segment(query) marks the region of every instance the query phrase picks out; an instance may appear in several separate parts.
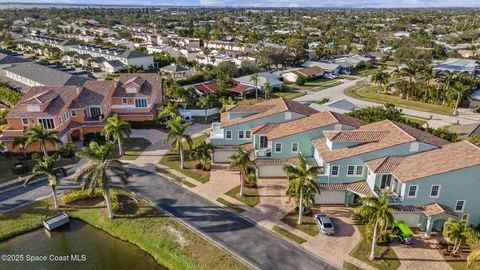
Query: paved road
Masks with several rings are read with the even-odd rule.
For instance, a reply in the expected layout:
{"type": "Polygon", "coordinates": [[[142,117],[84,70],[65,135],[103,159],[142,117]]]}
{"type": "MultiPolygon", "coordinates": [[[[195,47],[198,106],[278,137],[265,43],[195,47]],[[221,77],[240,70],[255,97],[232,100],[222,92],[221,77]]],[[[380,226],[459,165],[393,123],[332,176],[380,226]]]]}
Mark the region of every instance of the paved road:
{"type": "MultiPolygon", "coordinates": [[[[291,243],[233,213],[227,209],[219,206],[204,198],[170,181],[149,172],[137,170],[132,170],[135,174],[127,188],[135,192],[170,214],[176,217],[219,244],[259,269],[299,269],[337,269],[328,263],[291,243]]],[[[26,187],[17,187],[0,193],[0,211],[4,211],[21,206],[50,195],[50,190],[45,180],[41,180],[26,187]]],[[[67,185],[62,185],[59,190],[71,188],[72,184],[67,181],[67,185]]]]}
{"type": "MultiPolygon", "coordinates": [[[[345,99],[360,107],[382,105],[379,103],[370,102],[348,97],[344,92],[345,90],[354,86],[358,81],[365,80],[370,81],[369,77],[355,80],[347,80],[342,84],[319,91],[312,91],[308,94],[293,100],[300,102],[307,103],[321,100],[324,98],[328,98],[332,101],[334,100],[345,99]]],[[[478,115],[476,118],[464,115],[458,116],[437,114],[433,113],[415,110],[401,107],[405,114],[426,118],[432,116],[434,121],[429,122],[430,126],[443,126],[447,124],[454,124],[458,122],[462,124],[478,123],[478,115]]]]}

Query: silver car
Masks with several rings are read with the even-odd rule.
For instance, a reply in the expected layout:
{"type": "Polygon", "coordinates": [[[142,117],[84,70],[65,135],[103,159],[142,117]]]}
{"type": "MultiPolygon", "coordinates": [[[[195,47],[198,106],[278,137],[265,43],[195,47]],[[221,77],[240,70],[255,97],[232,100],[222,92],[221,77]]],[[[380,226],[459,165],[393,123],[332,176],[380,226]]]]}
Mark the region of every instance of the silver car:
{"type": "Polygon", "coordinates": [[[333,225],[333,224],[328,216],[324,214],[318,213],[319,214],[315,214],[315,220],[318,226],[320,231],[322,234],[331,235],[335,233],[335,229],[333,225]]]}

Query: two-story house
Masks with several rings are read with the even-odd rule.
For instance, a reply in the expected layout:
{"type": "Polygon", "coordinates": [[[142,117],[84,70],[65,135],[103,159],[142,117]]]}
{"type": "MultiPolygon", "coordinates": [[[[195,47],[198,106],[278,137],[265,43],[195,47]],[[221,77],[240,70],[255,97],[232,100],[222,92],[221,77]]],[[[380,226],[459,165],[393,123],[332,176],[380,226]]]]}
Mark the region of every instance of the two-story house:
{"type": "MultiPolygon", "coordinates": [[[[161,102],[162,92],[158,75],[154,74],[122,74],[118,81],[100,81],[88,80],[81,86],[33,86],[22,98],[18,103],[6,116],[8,127],[4,130],[0,140],[4,142],[9,152],[20,152],[20,147],[14,147],[14,141],[16,137],[23,136],[29,127],[39,124],[50,130],[57,130],[60,134],[60,138],[63,143],[71,143],[84,138],[85,134],[100,132],[105,124],[105,119],[115,113],[125,120],[130,121],[137,121],[153,119],[156,114],[156,108],[161,102]]],[[[40,151],[39,145],[33,144],[26,151],[40,151]]],[[[47,151],[57,151],[59,146],[47,145],[47,151]]]]}
{"type": "Polygon", "coordinates": [[[251,129],[253,136],[253,158],[256,164],[258,177],[286,177],[282,167],[287,164],[296,164],[298,154],[302,153],[311,163],[315,164],[313,158],[314,148],[311,140],[323,137],[323,130],[351,130],[359,127],[365,123],[353,117],[327,111],[312,114],[306,117],[282,123],[269,123],[257,126],[251,129]]]}
{"type": "Polygon", "coordinates": [[[271,123],[282,123],[306,117],[317,112],[316,110],[306,107],[300,103],[282,98],[276,98],[268,101],[253,105],[238,105],[229,106],[224,113],[221,114],[221,122],[212,123],[210,138],[211,143],[214,147],[213,162],[220,163],[225,163],[230,162],[230,156],[235,153],[239,147],[246,147],[251,149],[252,137],[251,129],[260,125],[271,123]]]}

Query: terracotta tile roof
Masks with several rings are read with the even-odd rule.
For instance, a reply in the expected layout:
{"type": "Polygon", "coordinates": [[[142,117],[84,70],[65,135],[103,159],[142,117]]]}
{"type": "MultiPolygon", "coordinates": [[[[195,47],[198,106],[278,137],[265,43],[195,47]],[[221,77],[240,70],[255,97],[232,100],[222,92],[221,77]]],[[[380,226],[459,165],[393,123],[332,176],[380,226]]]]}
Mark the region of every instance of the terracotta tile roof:
{"type": "Polygon", "coordinates": [[[102,105],[110,94],[115,86],[115,82],[107,80],[105,81],[98,81],[90,80],[85,83],[79,96],[73,100],[69,107],[69,108],[76,109],[84,108],[91,105],[102,105]]]}
{"type": "Polygon", "coordinates": [[[384,157],[366,162],[367,167],[368,167],[375,173],[382,173],[380,174],[392,173],[394,170],[401,162],[405,157],[403,156],[387,156],[385,157],[384,157]]]}
{"type": "MultiPolygon", "coordinates": [[[[319,152],[325,162],[329,162],[343,159],[391,147],[398,145],[415,141],[423,142],[429,144],[440,146],[448,144],[449,142],[428,133],[388,120],[384,120],[377,122],[368,124],[362,126],[356,130],[350,131],[340,131],[340,133],[350,134],[357,133],[361,135],[345,135],[345,137],[358,136],[359,144],[348,148],[336,149],[332,151],[326,146],[326,138],[316,139],[311,141],[319,152]],[[364,139],[371,139],[371,142],[360,141],[367,133],[371,138],[365,137],[364,139]]],[[[330,137],[338,135],[329,131],[323,131],[330,137]]],[[[352,138],[344,138],[346,140],[352,138]]]]}
{"type": "Polygon", "coordinates": [[[327,183],[318,184],[319,189],[328,190],[348,190],[355,193],[366,197],[373,196],[373,194],[371,190],[366,181],[356,181],[358,182],[346,183],[341,183],[325,184],[327,183]]]}
{"type": "Polygon", "coordinates": [[[280,123],[266,123],[268,124],[259,125],[252,128],[251,127],[251,132],[254,134],[265,134],[274,129],[280,125],[280,123]]]}
{"type": "Polygon", "coordinates": [[[220,85],[215,81],[211,81],[211,82],[204,83],[191,86],[195,89],[203,93],[211,93],[216,91],[220,89],[220,85]]]}
{"type": "Polygon", "coordinates": [[[37,105],[44,104],[52,100],[58,96],[59,95],[57,92],[50,90],[49,90],[45,92],[42,92],[26,100],[22,101],[21,100],[21,104],[28,105],[37,105]]]}
{"type": "Polygon", "coordinates": [[[433,216],[441,214],[446,214],[454,216],[458,216],[457,215],[452,209],[447,206],[437,203],[432,203],[434,204],[422,205],[399,205],[389,206],[389,209],[393,212],[422,212],[427,216],[433,216]]]}
{"type": "Polygon", "coordinates": [[[446,145],[439,149],[428,151],[405,157],[392,173],[400,182],[406,182],[431,176],[476,166],[480,166],[480,148],[466,140],[446,145]]]}
{"type": "Polygon", "coordinates": [[[309,67],[300,69],[295,71],[297,73],[304,76],[308,76],[306,77],[313,75],[318,74],[324,71],[325,70],[317,66],[312,66],[314,67],[309,67]]]}
{"type": "Polygon", "coordinates": [[[151,97],[154,95],[161,96],[161,84],[159,75],[154,73],[136,73],[128,74],[122,73],[118,80],[117,86],[113,95],[113,97],[151,97]],[[140,86],[140,91],[137,93],[126,93],[124,86],[130,83],[134,83],[140,86]]]}
{"type": "Polygon", "coordinates": [[[244,143],[246,144],[236,145],[213,145],[214,149],[234,150],[237,150],[239,147],[243,149],[244,150],[248,150],[248,151],[253,149],[253,147],[252,143],[244,143]]]}
{"type": "Polygon", "coordinates": [[[326,138],[333,142],[375,142],[379,141],[388,135],[389,131],[373,131],[367,130],[363,131],[359,130],[346,130],[344,131],[325,131],[323,132],[326,138]]]}
{"type": "Polygon", "coordinates": [[[288,111],[293,112],[307,116],[317,112],[317,111],[311,108],[307,107],[300,103],[295,101],[289,100],[281,98],[274,99],[254,105],[236,105],[228,109],[226,113],[222,113],[221,119],[221,128],[234,125],[246,122],[265,117],[279,113],[287,112],[288,111]],[[241,118],[232,119],[228,119],[228,112],[250,112],[254,113],[254,114],[241,118]]]}
{"type": "Polygon", "coordinates": [[[248,91],[253,89],[255,88],[248,85],[237,82],[234,85],[229,91],[234,92],[241,94],[243,94],[248,91]]]}
{"type": "Polygon", "coordinates": [[[268,128],[264,128],[256,132],[257,133],[264,134],[268,136],[269,140],[280,138],[307,131],[331,125],[338,124],[343,124],[348,125],[354,127],[358,127],[365,123],[355,118],[350,116],[343,117],[337,117],[341,114],[325,111],[323,112],[318,112],[306,117],[291,121],[275,125],[268,128]]]}
{"type": "Polygon", "coordinates": [[[77,90],[78,86],[34,86],[25,94],[19,102],[20,103],[10,110],[10,111],[6,116],[6,118],[35,117],[53,117],[57,116],[60,112],[66,105],[72,99],[77,95],[77,90]],[[42,95],[48,93],[47,96],[56,96],[50,102],[47,106],[45,110],[40,112],[27,112],[27,106],[23,104],[24,101],[29,100],[34,97],[42,95]]]}
{"type": "Polygon", "coordinates": [[[293,158],[282,158],[278,159],[272,158],[257,158],[252,160],[257,164],[269,165],[278,164],[278,165],[285,164],[297,165],[298,163],[298,159],[295,157],[291,157],[293,158]]]}

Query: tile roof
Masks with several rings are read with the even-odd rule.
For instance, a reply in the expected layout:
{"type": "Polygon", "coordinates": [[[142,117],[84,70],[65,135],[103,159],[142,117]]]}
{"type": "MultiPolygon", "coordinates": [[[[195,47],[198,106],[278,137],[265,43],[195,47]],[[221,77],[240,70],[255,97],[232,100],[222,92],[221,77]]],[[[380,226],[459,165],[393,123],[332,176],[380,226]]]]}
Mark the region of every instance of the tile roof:
{"type": "Polygon", "coordinates": [[[347,116],[327,111],[322,112],[318,112],[310,115],[306,117],[276,125],[275,126],[271,125],[267,128],[264,128],[256,132],[257,133],[267,135],[270,140],[276,139],[311,130],[335,124],[343,124],[348,125],[354,127],[358,127],[364,124],[362,121],[350,116],[347,116]]]}
{"type": "Polygon", "coordinates": [[[6,118],[34,117],[52,117],[57,116],[67,103],[77,95],[77,86],[34,86],[23,96],[18,105],[11,109],[10,111],[6,116],[6,118]],[[31,98],[48,93],[48,95],[57,94],[57,96],[51,100],[46,109],[42,112],[27,112],[27,106],[21,105],[24,101],[32,99],[31,98]]]}
{"type": "MultiPolygon", "coordinates": [[[[325,162],[329,162],[343,159],[383,149],[410,142],[417,141],[437,146],[442,146],[448,144],[449,142],[423,131],[389,120],[385,120],[368,124],[362,126],[356,130],[348,131],[339,131],[338,133],[350,134],[357,133],[361,135],[345,135],[345,137],[358,136],[358,140],[359,144],[351,147],[338,149],[331,151],[326,144],[326,138],[321,138],[313,140],[312,142],[322,157],[325,162]],[[381,135],[370,135],[379,133],[381,135]],[[365,141],[366,139],[370,139],[370,141],[365,141]]],[[[330,131],[324,131],[325,136],[337,136],[337,134],[330,131]]],[[[345,138],[344,141],[346,141],[353,138],[345,138]]]]}
{"type": "Polygon", "coordinates": [[[274,129],[280,125],[280,123],[266,123],[268,124],[259,125],[252,128],[251,127],[251,132],[254,134],[265,134],[269,132],[274,129]]]}
{"type": "Polygon", "coordinates": [[[389,206],[389,209],[393,212],[422,212],[427,216],[433,216],[441,214],[449,214],[447,215],[457,216],[457,215],[452,209],[447,206],[437,203],[432,203],[434,204],[422,205],[395,205],[389,206]]]}
{"type": "Polygon", "coordinates": [[[325,131],[323,132],[326,138],[333,142],[378,142],[390,133],[387,131],[379,131],[367,130],[363,131],[357,130],[346,130],[344,131],[325,131]]]}
{"type": "Polygon", "coordinates": [[[152,73],[134,73],[128,74],[122,73],[119,78],[117,86],[113,95],[113,97],[150,97],[156,94],[157,97],[161,95],[161,84],[159,75],[152,73]],[[126,93],[125,89],[123,86],[130,83],[134,83],[140,86],[140,91],[137,93],[126,93]],[[158,90],[157,94],[154,92],[158,90]]]}
{"type": "Polygon", "coordinates": [[[385,174],[392,173],[394,170],[401,162],[405,157],[403,156],[388,156],[377,159],[376,159],[366,162],[367,167],[369,168],[375,173],[385,174]]]}
{"type": "Polygon", "coordinates": [[[334,183],[330,184],[324,183],[318,184],[319,189],[324,190],[348,190],[355,193],[366,197],[373,196],[373,194],[370,188],[365,180],[364,181],[360,181],[349,183],[334,183]]]}
{"type": "Polygon", "coordinates": [[[236,105],[230,108],[226,112],[221,114],[221,128],[225,127],[235,125],[276,114],[289,111],[293,112],[307,116],[317,112],[316,110],[309,108],[298,102],[282,98],[277,98],[254,105],[236,105]],[[228,119],[228,112],[250,112],[254,113],[254,114],[241,118],[232,119],[228,119]]]}
{"type": "Polygon", "coordinates": [[[44,104],[52,100],[58,96],[58,93],[54,91],[50,90],[49,90],[45,92],[42,92],[26,100],[19,102],[20,104],[29,105],[37,105],[44,104]]]}
{"type": "Polygon", "coordinates": [[[401,162],[393,171],[393,175],[401,182],[406,182],[431,176],[476,166],[480,166],[480,147],[473,144],[467,141],[461,141],[446,145],[441,148],[424,152],[409,156],[406,156],[401,162]]]}
{"type": "Polygon", "coordinates": [[[114,81],[107,80],[105,81],[95,81],[87,81],[82,88],[82,90],[78,97],[73,100],[69,107],[69,108],[74,109],[84,108],[90,105],[99,105],[103,104],[109,94],[115,85],[114,81]]]}
{"type": "Polygon", "coordinates": [[[323,72],[324,70],[323,68],[316,66],[311,66],[313,67],[308,67],[304,68],[294,71],[294,72],[307,77],[313,75],[323,72]]]}

